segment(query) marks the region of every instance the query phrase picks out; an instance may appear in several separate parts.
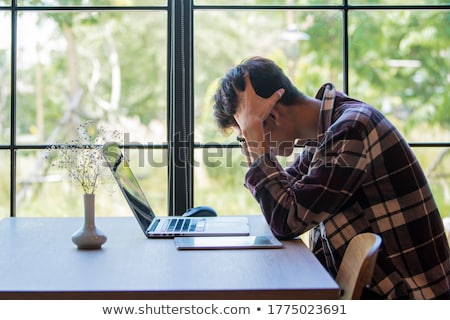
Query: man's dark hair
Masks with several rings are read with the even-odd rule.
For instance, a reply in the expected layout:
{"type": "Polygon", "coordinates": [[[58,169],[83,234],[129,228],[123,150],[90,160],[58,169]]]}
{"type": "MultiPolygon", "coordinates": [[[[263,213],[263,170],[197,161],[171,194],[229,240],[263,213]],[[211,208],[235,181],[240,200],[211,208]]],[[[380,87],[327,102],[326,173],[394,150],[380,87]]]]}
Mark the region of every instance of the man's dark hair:
{"type": "Polygon", "coordinates": [[[271,60],[260,57],[253,57],[246,60],[229,70],[225,76],[221,79],[219,87],[214,96],[214,103],[213,107],[214,115],[217,124],[220,129],[224,130],[228,128],[238,126],[233,116],[237,108],[237,98],[236,89],[241,91],[245,90],[244,74],[248,72],[250,80],[256,93],[263,98],[269,98],[277,89],[284,88],[285,92],[279,102],[288,105],[294,103],[296,100],[304,98],[304,95],[293,85],[289,79],[277,65],[271,60]]]}

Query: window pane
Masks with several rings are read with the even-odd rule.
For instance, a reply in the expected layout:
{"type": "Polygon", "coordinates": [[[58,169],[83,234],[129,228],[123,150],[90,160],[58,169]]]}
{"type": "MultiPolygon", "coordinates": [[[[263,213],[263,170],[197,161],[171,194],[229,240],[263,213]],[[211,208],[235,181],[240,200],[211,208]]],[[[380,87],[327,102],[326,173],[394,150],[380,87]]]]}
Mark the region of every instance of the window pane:
{"type": "Polygon", "coordinates": [[[239,148],[230,149],[218,148],[195,149],[194,186],[194,202],[195,206],[204,205],[210,206],[216,209],[218,215],[239,215],[258,214],[261,212],[259,206],[248,190],[243,185],[245,173],[248,169],[243,156],[239,148]]]}
{"type": "Polygon", "coordinates": [[[355,5],[359,4],[366,5],[364,4],[373,5],[423,5],[450,4],[449,0],[349,0],[349,4],[355,5]]]}
{"type": "Polygon", "coordinates": [[[450,148],[428,148],[414,148],[413,150],[416,155],[426,174],[442,217],[446,217],[450,218],[450,168],[448,164],[450,161],[450,148]]]}
{"type": "MultiPolygon", "coordinates": [[[[51,166],[50,161],[44,159],[45,151],[19,151],[17,158],[18,162],[17,183],[17,216],[56,217],[70,217],[83,216],[83,192],[80,186],[74,181],[69,179],[66,171],[51,166]]],[[[146,150],[145,155],[142,150],[132,150],[124,153],[129,160],[130,164],[150,202],[153,209],[158,215],[167,215],[167,163],[162,159],[166,159],[166,153],[161,150],[151,150],[151,159],[146,150]],[[163,164],[158,167],[155,163],[163,164]]],[[[105,166],[105,176],[96,191],[96,216],[132,216],[132,212],[109,171],[105,166]]],[[[3,192],[1,196],[7,198],[7,192],[3,192]]],[[[1,203],[9,203],[7,199],[1,203]]],[[[3,158],[7,155],[0,154],[3,158]]]]}
{"type": "Polygon", "coordinates": [[[194,0],[195,4],[202,5],[262,5],[305,5],[332,5],[341,4],[343,0],[194,0]]]}
{"type": "Polygon", "coordinates": [[[129,0],[125,1],[117,0],[18,0],[19,6],[159,6],[167,4],[167,0],[129,0]]]}
{"type": "Polygon", "coordinates": [[[225,74],[227,70],[248,57],[255,55],[264,56],[272,59],[278,64],[303,93],[314,96],[322,84],[326,82],[333,82],[338,86],[342,87],[342,17],[340,11],[306,11],[278,10],[272,11],[200,11],[195,14],[195,29],[194,40],[195,68],[194,74],[196,106],[195,116],[196,124],[195,140],[201,142],[218,142],[227,143],[235,137],[225,137],[218,131],[212,115],[211,100],[219,79],[225,74]]]}
{"type": "Polygon", "coordinates": [[[450,20],[450,11],[424,11],[390,10],[388,11],[355,11],[350,13],[349,38],[350,47],[349,60],[349,87],[350,95],[366,101],[381,109],[405,134],[408,141],[449,141],[450,106],[450,57],[448,24],[450,20]]]}
{"type": "Polygon", "coordinates": [[[5,218],[10,216],[10,197],[11,193],[10,186],[10,152],[5,150],[0,150],[0,160],[2,164],[0,167],[0,176],[1,174],[0,183],[0,219],[5,218]]]}
{"type": "MultiPolygon", "coordinates": [[[[167,151],[159,149],[125,149],[124,156],[128,159],[129,164],[139,183],[152,209],[157,216],[168,216],[168,191],[167,158],[167,151]]],[[[133,214],[125,199],[116,184],[114,182],[108,195],[108,207],[103,213],[105,216],[109,215],[108,212],[115,213],[122,216],[132,216],[133,214]]]]}
{"type": "Polygon", "coordinates": [[[2,34],[0,37],[0,144],[10,143],[10,130],[11,98],[11,26],[10,13],[0,11],[0,30],[2,30],[2,34]]]}
{"type": "Polygon", "coordinates": [[[74,183],[70,182],[66,173],[51,167],[49,162],[45,161],[45,151],[23,151],[21,150],[17,152],[17,172],[16,215],[19,217],[61,217],[82,216],[82,190],[74,183]]]}
{"type": "Polygon", "coordinates": [[[132,12],[36,12],[29,11],[20,13],[18,23],[18,52],[17,143],[34,144],[66,141],[79,123],[85,119],[100,120],[115,126],[122,131],[130,133],[130,140],[144,142],[161,142],[166,140],[165,130],[167,109],[167,32],[167,13],[163,11],[132,12]]]}

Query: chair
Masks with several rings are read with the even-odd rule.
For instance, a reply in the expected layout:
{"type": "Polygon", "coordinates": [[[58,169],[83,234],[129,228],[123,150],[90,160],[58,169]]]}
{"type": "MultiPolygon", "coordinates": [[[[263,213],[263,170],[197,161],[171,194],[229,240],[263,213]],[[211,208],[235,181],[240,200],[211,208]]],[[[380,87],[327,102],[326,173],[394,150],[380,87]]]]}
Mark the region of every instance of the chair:
{"type": "Polygon", "coordinates": [[[345,299],[360,300],[364,287],[369,284],[373,275],[375,264],[380,246],[382,241],[379,235],[372,233],[363,233],[355,236],[351,239],[349,244],[344,253],[343,259],[336,276],[336,281],[344,292],[340,299],[345,299]]]}

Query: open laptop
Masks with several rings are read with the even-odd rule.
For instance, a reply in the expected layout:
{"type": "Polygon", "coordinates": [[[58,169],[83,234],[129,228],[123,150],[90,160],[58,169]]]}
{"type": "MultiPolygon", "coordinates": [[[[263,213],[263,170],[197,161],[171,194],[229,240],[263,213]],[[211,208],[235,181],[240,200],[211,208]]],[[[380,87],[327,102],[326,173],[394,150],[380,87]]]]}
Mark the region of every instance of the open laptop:
{"type": "Polygon", "coordinates": [[[172,216],[157,217],[154,213],[128,163],[124,157],[120,148],[117,143],[107,143],[103,148],[103,156],[107,163],[120,189],[128,203],[139,224],[148,238],[155,237],[207,236],[242,236],[249,235],[249,230],[248,219],[245,217],[194,217],[172,216]]]}

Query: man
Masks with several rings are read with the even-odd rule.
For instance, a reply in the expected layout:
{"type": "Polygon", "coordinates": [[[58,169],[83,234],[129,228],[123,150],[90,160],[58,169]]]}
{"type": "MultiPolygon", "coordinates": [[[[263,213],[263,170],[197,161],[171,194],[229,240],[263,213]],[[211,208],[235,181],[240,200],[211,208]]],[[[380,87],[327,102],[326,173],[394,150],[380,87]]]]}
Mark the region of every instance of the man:
{"type": "Polygon", "coordinates": [[[306,96],[297,90],[276,64],[266,58],[254,57],[231,69],[222,80],[214,98],[214,117],[221,130],[232,128],[237,131],[250,167],[245,178],[245,184],[259,204],[266,219],[277,238],[289,239],[311,230],[311,249],[331,274],[335,275],[351,237],[364,232],[375,232],[383,238],[370,289],[365,294],[365,298],[402,299],[421,299],[448,298],[450,294],[450,253],[442,221],[425,176],[407,143],[393,125],[376,109],[365,103],[348,97],[329,84],[322,85],[315,98],[306,96]],[[283,169],[275,156],[289,156],[297,143],[304,146],[303,152],[290,167],[283,169]]]}

